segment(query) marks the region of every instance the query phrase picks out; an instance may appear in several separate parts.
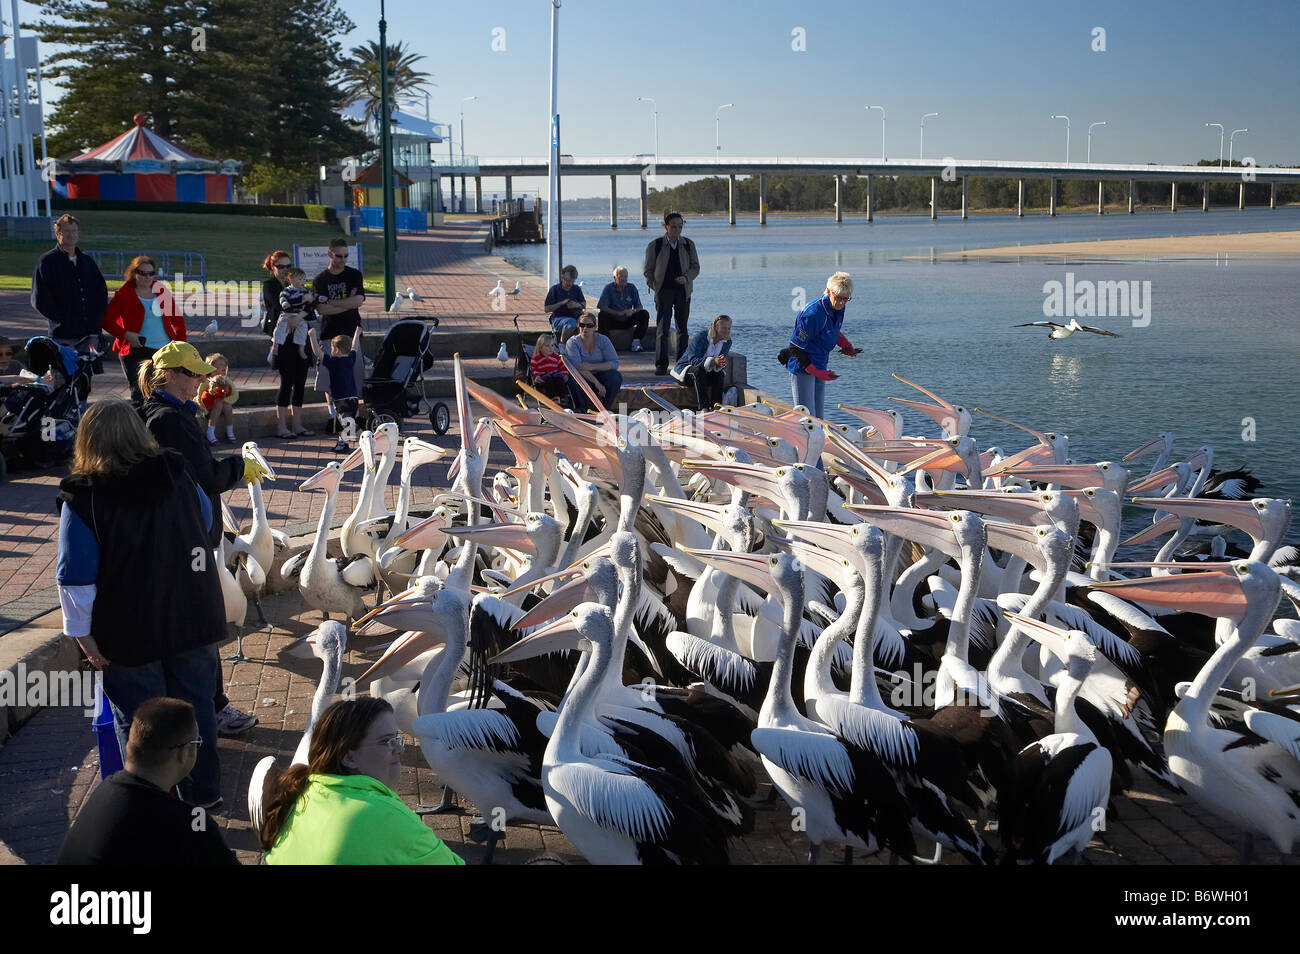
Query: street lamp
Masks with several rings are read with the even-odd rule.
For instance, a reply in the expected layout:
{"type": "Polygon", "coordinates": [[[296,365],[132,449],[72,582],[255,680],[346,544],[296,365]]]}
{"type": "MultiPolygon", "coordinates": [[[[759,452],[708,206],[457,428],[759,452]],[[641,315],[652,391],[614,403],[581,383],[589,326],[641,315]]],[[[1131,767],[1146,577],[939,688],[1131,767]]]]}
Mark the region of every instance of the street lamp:
{"type": "Polygon", "coordinates": [[[733,102],[719,106],[715,112],[715,143],[716,161],[720,162],[720,113],[722,109],[731,108],[735,107],[733,102]]]}
{"type": "Polygon", "coordinates": [[[1220,130],[1219,168],[1222,169],[1223,158],[1224,126],[1220,123],[1208,122],[1204,124],[1206,127],[1217,126],[1220,130]]]}
{"type": "Polygon", "coordinates": [[[477,95],[462,98],[460,112],[460,129],[461,145],[460,149],[461,163],[464,166],[464,133],[463,122],[464,116],[463,103],[477,100],[477,95]]]}
{"type": "Polygon", "coordinates": [[[1238,133],[1248,132],[1248,129],[1244,128],[1242,129],[1237,129],[1232,132],[1229,137],[1229,165],[1232,166],[1233,142],[1233,138],[1238,133]]]}
{"type": "Polygon", "coordinates": [[[882,138],[881,153],[882,162],[886,160],[885,145],[885,112],[883,106],[875,105],[864,107],[868,110],[877,109],[881,111],[882,123],[882,129],[881,136],[882,138]]]}
{"type": "Polygon", "coordinates": [[[1103,126],[1107,124],[1105,121],[1091,123],[1088,128],[1088,135],[1087,140],[1088,144],[1087,149],[1087,157],[1086,161],[1090,164],[1090,157],[1091,137],[1092,129],[1097,126],[1103,126]]]}
{"type": "Polygon", "coordinates": [[[387,40],[387,28],[384,0],[380,1],[379,39],[380,87],[380,170],[382,186],[384,267],[384,303],[386,308],[391,306],[395,299],[395,270],[396,248],[395,201],[393,182],[394,175],[391,150],[390,83],[387,40]]]}
{"type": "Polygon", "coordinates": [[[637,97],[637,102],[648,102],[652,105],[653,117],[653,151],[656,163],[658,158],[657,135],[657,105],[654,98],[648,97],[637,97]]]}
{"type": "MultiPolygon", "coordinates": [[[[921,118],[920,127],[920,159],[924,159],[924,131],[926,118],[940,116],[938,112],[925,113],[921,118]]],[[[882,153],[883,151],[883,125],[882,127],[882,153]]]]}
{"type": "Polygon", "coordinates": [[[1066,147],[1065,164],[1068,168],[1069,160],[1070,121],[1068,116],[1061,114],[1054,114],[1049,117],[1052,119],[1064,119],[1066,123],[1066,147]]]}

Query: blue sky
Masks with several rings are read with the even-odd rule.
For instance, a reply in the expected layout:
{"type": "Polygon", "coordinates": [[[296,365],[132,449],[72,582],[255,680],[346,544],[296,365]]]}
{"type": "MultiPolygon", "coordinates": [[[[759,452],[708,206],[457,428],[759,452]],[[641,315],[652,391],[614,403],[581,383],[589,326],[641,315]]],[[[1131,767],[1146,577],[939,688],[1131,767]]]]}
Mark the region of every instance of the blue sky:
{"type": "MultiPolygon", "coordinates": [[[[1252,156],[1261,164],[1300,163],[1300,5],[1293,0],[1261,0],[1240,12],[1212,2],[947,2],[877,4],[839,0],[653,0],[565,0],[560,11],[560,100],[565,152],[577,155],[625,155],[652,151],[652,108],[637,96],[657,99],[660,155],[713,155],[715,108],[734,101],[722,114],[722,151],[725,155],[879,156],[881,116],[864,105],[885,106],[889,157],[916,157],[921,114],[928,112],[924,152],[931,157],[1055,160],[1065,155],[1065,123],[1048,118],[1058,112],[1071,117],[1070,159],[1084,160],[1088,123],[1107,121],[1093,133],[1093,161],[1179,162],[1218,155],[1218,132],[1205,121],[1250,131],[1237,137],[1235,157],[1252,156]],[[1093,28],[1105,29],[1105,52],[1093,52],[1093,28]],[[803,29],[806,50],[793,50],[795,29],[803,29]]],[[[542,156],[547,148],[549,0],[437,4],[422,0],[388,0],[389,37],[426,56],[433,119],[458,123],[462,97],[479,97],[464,105],[466,151],[485,156],[542,156]],[[504,51],[491,46],[497,29],[504,30],[504,51]]],[[[357,27],[344,46],[377,38],[378,0],[340,0],[357,27]]],[[[604,193],[603,180],[566,182],[566,196],[604,193]]],[[[36,11],[22,3],[25,19],[36,11]]]]}

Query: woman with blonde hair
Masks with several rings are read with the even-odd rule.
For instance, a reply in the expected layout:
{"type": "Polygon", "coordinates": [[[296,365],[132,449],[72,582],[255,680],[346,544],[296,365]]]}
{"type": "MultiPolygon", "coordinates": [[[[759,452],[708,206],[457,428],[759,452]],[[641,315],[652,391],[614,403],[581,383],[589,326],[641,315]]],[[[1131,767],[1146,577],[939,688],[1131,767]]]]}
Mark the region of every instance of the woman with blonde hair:
{"type": "Polygon", "coordinates": [[[405,742],[398,729],[391,705],[383,699],[361,697],[332,704],[312,729],[307,765],[295,764],[271,783],[258,836],[269,864],[363,864],[464,865],[464,861],[450,850],[393,791],[399,780],[405,742]]]}
{"type": "Polygon", "coordinates": [[[113,336],[113,349],[118,355],[130,389],[131,401],[139,409],[144,402],[137,382],[138,369],[141,363],[170,341],[186,341],[186,332],[183,311],[175,297],[157,277],[158,269],[151,257],[140,255],[132,260],[125,273],[125,281],[110,300],[102,321],[103,330],[113,336]]]}
{"type": "Polygon", "coordinates": [[[831,350],[838,345],[844,355],[852,357],[860,353],[841,332],[847,303],[852,300],[853,282],[848,272],[837,272],[828,278],[824,295],[809,303],[797,316],[789,345],[778,357],[792,376],[792,396],[795,404],[804,406],[814,416],[824,419],[824,397],[826,381],[836,380],[837,375],[827,369],[831,350]]]}
{"type": "Polygon", "coordinates": [[[722,402],[728,360],[727,356],[731,346],[731,317],[719,314],[711,323],[709,327],[693,336],[686,350],[673,369],[672,376],[682,383],[694,387],[698,410],[706,410],[722,402]]]}
{"type": "Polygon", "coordinates": [[[224,604],[208,536],[214,513],[211,503],[193,481],[180,454],[162,448],[147,431],[129,401],[116,400],[90,403],[77,431],[71,474],[60,483],[57,579],[65,636],[75,639],[91,664],[102,672],[104,692],[112,705],[119,739],[124,743],[135,710],[145,699],[164,695],[186,700],[194,706],[201,743],[191,778],[181,784],[181,794],[188,803],[212,809],[220,803],[220,771],[216,749],[217,728],[213,699],[219,685],[220,666],[216,646],[226,635],[224,604]]]}

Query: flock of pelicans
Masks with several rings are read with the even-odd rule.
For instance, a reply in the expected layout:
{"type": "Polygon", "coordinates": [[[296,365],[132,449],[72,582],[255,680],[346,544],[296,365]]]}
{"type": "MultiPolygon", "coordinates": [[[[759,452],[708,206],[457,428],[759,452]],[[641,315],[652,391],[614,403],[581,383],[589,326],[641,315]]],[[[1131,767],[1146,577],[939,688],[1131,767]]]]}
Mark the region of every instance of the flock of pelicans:
{"type": "MultiPolygon", "coordinates": [[[[1300,621],[1276,617],[1282,593],[1299,606],[1295,547],[1280,546],[1291,522],[1290,500],[1250,496],[1260,484],[1246,472],[1215,473],[1209,446],[1170,465],[1172,437],[1163,435],[1117,462],[1072,462],[1066,436],[1019,426],[1034,442],[1013,452],[977,446],[971,413],[914,384],[927,400],[897,402],[939,423],[940,438],[904,437],[900,411],[841,406],[866,425],[851,429],[770,404],[696,412],[576,415],[545,403],[526,409],[466,380],[454,361],[462,444],[431,512],[410,510],[413,473],[449,452],[411,436],[402,443],[400,495],[389,513],[384,492],[400,455],[395,425],[362,434],[357,451],[301,484],[327,495],[313,546],[282,568],[326,621],[305,639],[324,666],[297,760],[305,763],[312,725],[336,692],[348,633],[383,637],[382,654],[357,683],[388,700],[445,788],[441,809],[458,793],[482,815],[471,834],[493,848],[509,823],[555,824],[591,863],[726,863],[729,840],[753,830],[756,784],[765,772],[816,860],[824,845],[928,864],[948,849],[973,863],[1078,861],[1113,799],[1141,774],[1187,795],[1243,831],[1243,861],[1259,833],[1287,854],[1300,831],[1300,678],[1300,621]],[[356,507],[341,529],[342,560],[325,554],[341,479],[356,464],[365,464],[356,507]],[[1115,563],[1116,548],[1168,536],[1153,563],[1115,563]],[[514,465],[488,477],[488,448],[499,437],[514,455],[514,465]],[[1120,541],[1125,511],[1151,514],[1139,535],[1120,541]],[[1158,450],[1158,461],[1144,477],[1125,465],[1158,450]],[[1251,537],[1249,553],[1224,542],[1232,529],[1251,537]],[[383,587],[392,595],[368,611],[362,597],[383,587]],[[475,422],[471,399],[489,412],[475,422]]],[[[257,484],[252,485],[253,529],[230,544],[229,618],[243,626],[242,591],[263,581],[275,548],[257,484]]],[[[248,804],[255,824],[274,759],[264,758],[251,779],[248,804]]]]}

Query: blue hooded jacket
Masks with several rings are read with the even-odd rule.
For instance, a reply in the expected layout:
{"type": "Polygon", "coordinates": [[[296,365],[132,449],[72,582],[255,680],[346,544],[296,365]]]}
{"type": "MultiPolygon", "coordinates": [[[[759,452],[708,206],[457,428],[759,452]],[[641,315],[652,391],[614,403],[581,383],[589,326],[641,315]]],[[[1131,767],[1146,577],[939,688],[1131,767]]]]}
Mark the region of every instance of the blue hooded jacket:
{"type": "MultiPolygon", "coordinates": [[[[829,354],[838,342],[844,317],[844,309],[832,310],[828,294],[824,295],[808,304],[797,316],[790,342],[803,349],[807,354],[813,366],[823,370],[827,369],[829,354]]],[[[803,373],[801,363],[792,356],[787,362],[787,370],[793,374],[803,373]]]]}

